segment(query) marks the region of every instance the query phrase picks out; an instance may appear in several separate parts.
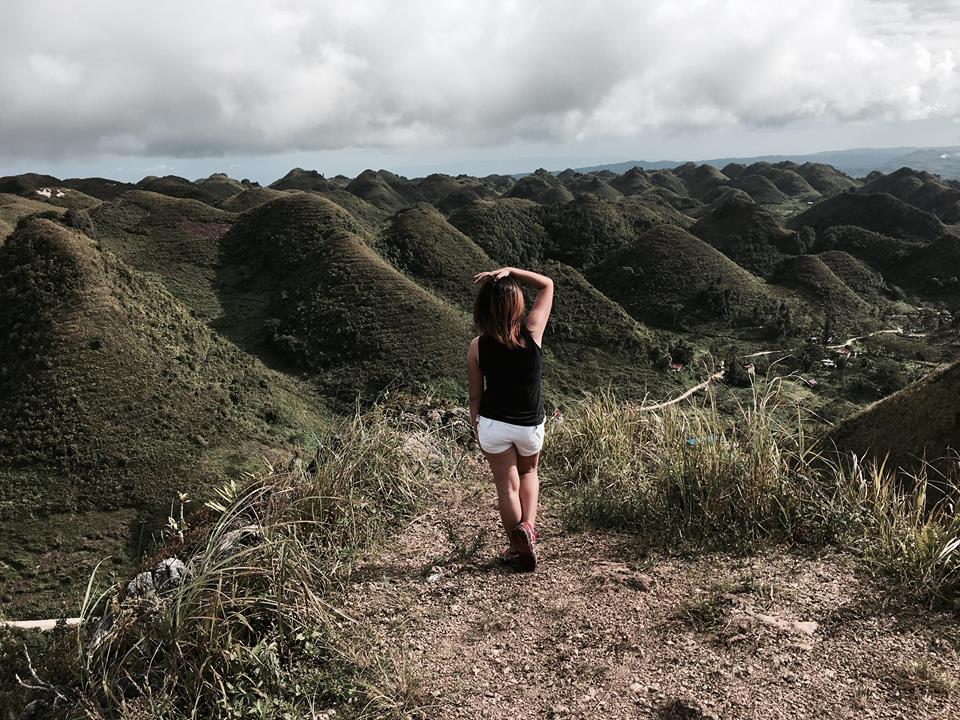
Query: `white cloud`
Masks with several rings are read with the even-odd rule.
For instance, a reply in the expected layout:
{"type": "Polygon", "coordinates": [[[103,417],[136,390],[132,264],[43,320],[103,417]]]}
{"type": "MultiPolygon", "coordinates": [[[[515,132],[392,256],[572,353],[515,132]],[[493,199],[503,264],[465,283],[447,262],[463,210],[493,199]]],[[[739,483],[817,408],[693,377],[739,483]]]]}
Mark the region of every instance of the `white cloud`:
{"type": "Polygon", "coordinates": [[[889,0],[795,0],[789,4],[764,0],[597,0],[482,0],[343,0],[338,2],[215,0],[201,2],[135,3],[113,0],[66,3],[39,0],[7,7],[0,31],[0,157],[61,157],[84,152],[177,156],[369,147],[405,148],[503,144],[514,140],[568,142],[600,137],[632,137],[651,129],[784,126],[799,121],[907,120],[956,117],[960,110],[960,73],[951,50],[960,46],[960,1],[896,2],[889,0]]]}

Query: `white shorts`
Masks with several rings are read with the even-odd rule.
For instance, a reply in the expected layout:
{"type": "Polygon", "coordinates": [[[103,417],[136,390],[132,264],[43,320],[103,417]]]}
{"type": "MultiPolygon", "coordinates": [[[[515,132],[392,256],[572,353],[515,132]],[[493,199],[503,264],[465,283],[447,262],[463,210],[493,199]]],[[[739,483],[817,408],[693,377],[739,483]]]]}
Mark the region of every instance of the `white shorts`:
{"type": "Polygon", "coordinates": [[[478,415],[478,424],[477,431],[479,444],[483,451],[493,454],[501,453],[515,446],[518,454],[522,456],[530,456],[539,452],[543,445],[545,421],[536,426],[525,426],[508,423],[478,415]]]}

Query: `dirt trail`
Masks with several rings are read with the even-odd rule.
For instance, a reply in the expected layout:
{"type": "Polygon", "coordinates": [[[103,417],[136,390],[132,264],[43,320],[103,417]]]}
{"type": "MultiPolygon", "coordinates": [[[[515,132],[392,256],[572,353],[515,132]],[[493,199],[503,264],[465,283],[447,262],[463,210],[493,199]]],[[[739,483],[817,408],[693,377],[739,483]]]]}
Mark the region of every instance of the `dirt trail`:
{"type": "Polygon", "coordinates": [[[680,395],[669,400],[650,405],[642,405],[639,409],[646,412],[661,409],[679,403],[699,391],[709,386],[712,382],[723,379],[725,373],[721,371],[710,375],[706,380],[690,388],[680,395]]]}
{"type": "Polygon", "coordinates": [[[733,719],[950,718],[960,717],[960,688],[953,686],[960,673],[960,626],[956,619],[912,606],[894,605],[892,596],[858,571],[853,558],[831,553],[817,557],[779,551],[746,557],[713,554],[684,559],[645,553],[631,537],[608,533],[566,533],[557,518],[556,494],[546,487],[541,522],[541,567],[530,576],[503,569],[492,560],[503,545],[497,528],[494,492],[475,457],[466,483],[441,481],[436,493],[448,506],[430,505],[386,548],[360,563],[346,610],[370,622],[378,649],[399,654],[413,693],[426,704],[426,718],[729,718],[733,719]]]}

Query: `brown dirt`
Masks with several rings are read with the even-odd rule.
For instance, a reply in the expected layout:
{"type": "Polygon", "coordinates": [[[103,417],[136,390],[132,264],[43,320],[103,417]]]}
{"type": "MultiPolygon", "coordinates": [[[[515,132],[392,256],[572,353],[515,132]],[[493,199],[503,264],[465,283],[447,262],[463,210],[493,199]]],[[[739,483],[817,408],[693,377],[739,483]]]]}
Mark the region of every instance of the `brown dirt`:
{"type": "Polygon", "coordinates": [[[382,549],[358,566],[346,610],[370,624],[378,652],[399,656],[404,685],[421,701],[425,718],[729,718],[734,719],[957,718],[960,710],[960,620],[899,601],[850,556],[829,551],[817,556],[780,549],[749,556],[703,554],[685,558],[644,553],[632,537],[608,533],[566,533],[557,517],[557,494],[545,489],[541,521],[540,566],[534,574],[513,573],[493,561],[503,544],[496,516],[494,492],[478,462],[461,485],[440,481],[435,502],[409,524],[391,546],[382,549]]]}

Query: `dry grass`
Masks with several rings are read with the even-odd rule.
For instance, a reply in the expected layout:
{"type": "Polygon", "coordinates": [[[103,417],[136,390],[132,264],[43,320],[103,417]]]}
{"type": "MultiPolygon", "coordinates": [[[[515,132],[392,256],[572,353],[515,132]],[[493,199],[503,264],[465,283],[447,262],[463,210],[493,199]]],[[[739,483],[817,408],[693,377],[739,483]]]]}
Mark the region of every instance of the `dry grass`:
{"type": "Polygon", "coordinates": [[[810,446],[800,412],[784,405],[778,379],[756,383],[750,404],[742,404],[732,417],[719,413],[712,390],[700,404],[676,405],[653,413],[636,404],[618,402],[609,394],[593,395],[576,406],[549,433],[544,455],[550,472],[564,484],[566,521],[573,527],[604,527],[630,531],[661,547],[729,547],[746,549],[761,542],[834,543],[857,550],[898,587],[922,599],[960,606],[960,516],[955,503],[960,494],[960,484],[926,466],[912,475],[878,464],[838,456],[810,446]]]}
{"type": "Polygon", "coordinates": [[[372,652],[366,627],[339,610],[339,597],[356,553],[381,538],[416,507],[425,490],[429,473],[443,471],[454,455],[444,428],[418,433],[436,452],[426,456],[408,449],[409,434],[379,408],[352,417],[317,440],[315,456],[222,486],[202,526],[190,527],[191,517],[204,519],[204,512],[171,519],[168,532],[187,568],[185,580],[173,589],[130,599],[124,587],[111,586],[96,596],[93,579],[83,607],[84,622],[78,634],[80,669],[78,685],[69,692],[90,717],[301,717],[333,706],[354,717],[408,717],[421,703],[418,685],[393,657],[372,652]]]}

